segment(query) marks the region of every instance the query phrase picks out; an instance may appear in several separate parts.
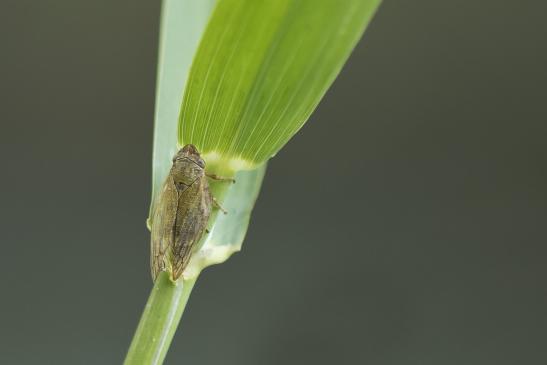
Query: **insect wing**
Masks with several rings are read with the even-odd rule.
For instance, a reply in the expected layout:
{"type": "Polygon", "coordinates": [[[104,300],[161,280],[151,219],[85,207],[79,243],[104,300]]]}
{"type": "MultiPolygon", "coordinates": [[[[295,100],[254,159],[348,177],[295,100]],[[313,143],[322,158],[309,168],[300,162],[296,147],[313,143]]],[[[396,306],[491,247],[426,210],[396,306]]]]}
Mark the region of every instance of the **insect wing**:
{"type": "Polygon", "coordinates": [[[207,181],[205,175],[195,181],[192,185],[182,192],[179,192],[179,197],[176,217],[174,242],[171,253],[172,261],[172,272],[174,281],[182,274],[188,263],[193,250],[204,234],[211,211],[211,198],[209,193],[207,181]]]}
{"type": "Polygon", "coordinates": [[[167,270],[168,261],[165,255],[169,248],[172,246],[174,238],[174,229],[177,211],[178,199],[178,193],[172,178],[169,174],[164,184],[158,200],[154,209],[152,224],[151,241],[151,266],[152,276],[154,280],[160,272],[167,270]]]}

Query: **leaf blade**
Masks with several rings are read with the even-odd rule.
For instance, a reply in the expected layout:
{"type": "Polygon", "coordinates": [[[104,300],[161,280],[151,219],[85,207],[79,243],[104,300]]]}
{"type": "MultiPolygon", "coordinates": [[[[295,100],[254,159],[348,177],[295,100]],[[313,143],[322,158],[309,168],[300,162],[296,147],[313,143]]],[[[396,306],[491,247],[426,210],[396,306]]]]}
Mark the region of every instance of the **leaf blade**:
{"type": "Polygon", "coordinates": [[[217,5],[194,60],[185,93],[179,124],[179,140],[180,144],[193,143],[215,164],[227,166],[232,170],[251,168],[264,162],[278,151],[303,125],[337,75],[379,5],[380,0],[287,0],[267,1],[245,0],[223,0],[217,5]]]}

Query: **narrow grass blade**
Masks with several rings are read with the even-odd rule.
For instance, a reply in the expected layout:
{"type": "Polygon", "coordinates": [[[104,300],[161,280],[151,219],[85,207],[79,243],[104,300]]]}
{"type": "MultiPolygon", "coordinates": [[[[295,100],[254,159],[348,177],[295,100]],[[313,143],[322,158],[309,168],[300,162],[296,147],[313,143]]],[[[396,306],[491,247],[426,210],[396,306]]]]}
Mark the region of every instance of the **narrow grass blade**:
{"type": "Polygon", "coordinates": [[[217,171],[234,171],[253,168],[270,158],[301,128],[339,72],[378,6],[381,0],[282,0],[268,1],[246,0],[221,0],[215,9],[193,63],[183,100],[179,128],[179,141],[181,145],[193,142],[204,155],[207,162],[217,171]]]}

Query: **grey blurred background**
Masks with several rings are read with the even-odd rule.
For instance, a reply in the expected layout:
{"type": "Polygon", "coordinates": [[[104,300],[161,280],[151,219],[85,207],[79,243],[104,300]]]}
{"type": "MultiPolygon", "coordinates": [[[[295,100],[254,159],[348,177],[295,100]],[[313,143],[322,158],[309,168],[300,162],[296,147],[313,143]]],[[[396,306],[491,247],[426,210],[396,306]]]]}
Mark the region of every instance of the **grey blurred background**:
{"type": "MultiPolygon", "coordinates": [[[[547,312],[546,275],[547,207],[546,88],[547,82],[546,3],[532,0],[502,1],[387,0],[341,74],[307,125],[271,162],[243,250],[223,265],[207,269],[195,288],[166,364],[547,364],[547,312]]],[[[0,364],[121,364],[151,286],[148,265],[149,234],[145,227],[150,192],[151,154],[159,1],[4,0],[0,3],[1,145],[0,364]]]]}

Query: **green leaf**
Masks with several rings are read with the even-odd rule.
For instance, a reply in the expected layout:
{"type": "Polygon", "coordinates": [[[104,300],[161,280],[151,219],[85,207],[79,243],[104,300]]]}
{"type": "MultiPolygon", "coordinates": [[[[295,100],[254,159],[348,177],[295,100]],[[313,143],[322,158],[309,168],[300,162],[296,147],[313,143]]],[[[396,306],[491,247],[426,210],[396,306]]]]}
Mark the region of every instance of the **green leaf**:
{"type": "Polygon", "coordinates": [[[171,158],[179,147],[192,142],[201,151],[210,172],[225,172],[231,176],[236,172],[236,185],[212,181],[210,190],[222,203],[228,215],[216,214],[210,218],[211,232],[207,234],[179,281],[173,284],[164,272],[157,278],[124,364],[162,363],[195,281],[203,267],[222,262],[240,249],[266,168],[265,161],[277,152],[305,122],[337,75],[379,4],[380,0],[219,0],[200,45],[188,78],[188,68],[215,0],[163,0],[154,137],[152,209],[171,164],[171,158]],[[187,81],[180,118],[177,123],[182,92],[187,81]]]}
{"type": "Polygon", "coordinates": [[[272,156],[301,128],[339,72],[378,6],[381,0],[221,0],[215,9],[193,63],[183,101],[179,125],[179,141],[181,145],[191,143],[197,146],[214,171],[235,171],[252,168],[262,163],[272,156]]]}

